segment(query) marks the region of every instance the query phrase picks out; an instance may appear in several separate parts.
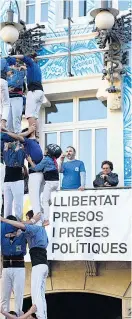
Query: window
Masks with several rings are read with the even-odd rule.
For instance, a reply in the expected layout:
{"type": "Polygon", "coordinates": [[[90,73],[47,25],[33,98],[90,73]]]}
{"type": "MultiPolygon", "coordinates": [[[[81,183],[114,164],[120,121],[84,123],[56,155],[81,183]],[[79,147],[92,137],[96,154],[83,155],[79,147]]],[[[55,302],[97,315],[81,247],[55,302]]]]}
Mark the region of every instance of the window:
{"type": "Polygon", "coordinates": [[[49,133],[45,134],[45,146],[49,145],[47,144],[52,144],[52,143],[56,144],[57,142],[57,133],[49,133]]]}
{"type": "MultiPolygon", "coordinates": [[[[62,25],[66,25],[67,27],[67,20],[69,16],[69,5],[70,7],[70,12],[71,10],[70,17],[72,18],[72,22],[75,23],[79,24],[88,23],[89,18],[91,21],[90,11],[94,10],[92,9],[100,8],[101,6],[101,1],[103,0],[56,0],[56,6],[57,10],[56,19],[56,23],[59,27],[62,25]],[[86,18],[87,15],[87,20],[86,18]]],[[[118,9],[118,0],[108,0],[108,5],[109,7],[113,6],[113,7],[118,9]]],[[[123,2],[126,0],[124,0],[119,0],[123,2]]],[[[125,1],[127,2],[128,0],[125,1]]]]}
{"type": "Polygon", "coordinates": [[[121,11],[128,10],[131,6],[131,0],[118,0],[118,9],[121,11]]]}
{"type": "Polygon", "coordinates": [[[71,18],[72,16],[73,18],[73,1],[72,0],[68,1],[66,1],[64,0],[64,4],[63,15],[63,19],[67,19],[69,17],[69,13],[71,18]],[[69,11],[70,8],[70,12],[69,11]]]}
{"type": "Polygon", "coordinates": [[[63,102],[55,103],[53,107],[51,108],[46,108],[46,123],[48,124],[54,123],[71,122],[73,121],[73,102],[71,101],[66,101],[68,102],[63,102]]]}
{"type": "Polygon", "coordinates": [[[27,0],[26,3],[26,23],[29,24],[43,23],[48,21],[48,0],[27,0]]]}
{"type": "Polygon", "coordinates": [[[86,13],[87,2],[82,0],[79,0],[79,15],[80,17],[85,16],[86,16],[86,15],[87,11],[86,13]]]}
{"type": "Polygon", "coordinates": [[[35,0],[27,0],[26,5],[26,23],[29,24],[34,24],[35,22],[35,0]]]}
{"type": "Polygon", "coordinates": [[[41,22],[47,22],[48,20],[48,1],[41,0],[41,22]]]}
{"type": "Polygon", "coordinates": [[[72,146],[73,144],[73,132],[71,131],[67,131],[69,132],[61,132],[60,135],[60,145],[63,151],[64,150],[68,147],[66,146],[72,146]]]}
{"type": "Polygon", "coordinates": [[[45,144],[56,143],[61,146],[63,152],[66,150],[67,146],[72,145],[76,150],[76,158],[81,160],[84,162],[86,170],[86,187],[92,187],[95,176],[100,170],[102,161],[107,159],[107,108],[98,100],[95,97],[91,98],[80,98],[76,97],[72,99],[74,100],[69,100],[53,102],[53,107],[44,109],[45,115],[45,124],[44,128],[45,144]]]}
{"type": "Polygon", "coordinates": [[[106,118],[107,114],[107,109],[101,101],[95,98],[91,99],[80,99],[79,104],[79,119],[80,121],[89,120],[102,119],[106,118]]]}

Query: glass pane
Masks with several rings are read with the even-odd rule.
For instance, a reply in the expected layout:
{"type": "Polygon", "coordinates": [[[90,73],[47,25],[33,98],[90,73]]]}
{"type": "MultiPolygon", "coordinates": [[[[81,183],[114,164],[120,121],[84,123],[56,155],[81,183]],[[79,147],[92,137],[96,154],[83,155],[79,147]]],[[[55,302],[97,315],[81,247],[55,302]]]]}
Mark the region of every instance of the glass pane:
{"type": "Polygon", "coordinates": [[[61,132],[60,135],[60,145],[62,149],[63,152],[65,152],[67,147],[69,146],[73,146],[73,132],[71,131],[67,132],[61,132]]]}
{"type": "Polygon", "coordinates": [[[64,102],[54,103],[54,106],[50,108],[45,108],[46,116],[46,122],[47,124],[54,123],[71,122],[73,121],[73,102],[71,101],[67,101],[69,102],[64,102]]]}
{"type": "Polygon", "coordinates": [[[35,22],[35,5],[29,5],[31,6],[26,6],[26,23],[29,24],[34,24],[35,22]]]}
{"type": "Polygon", "coordinates": [[[79,159],[83,161],[85,165],[86,173],[86,185],[87,187],[91,187],[92,185],[92,131],[90,130],[81,130],[83,131],[79,131],[79,159]]]}
{"type": "Polygon", "coordinates": [[[96,170],[96,174],[98,174],[101,170],[101,163],[105,160],[107,160],[107,129],[96,129],[95,132],[95,155],[96,161],[95,159],[96,170]]]}
{"type": "Polygon", "coordinates": [[[48,20],[48,3],[42,3],[41,6],[41,22],[47,22],[48,20]]]}
{"type": "Polygon", "coordinates": [[[79,1],[79,16],[81,17],[82,16],[86,16],[86,1],[80,0],[79,1]]]}
{"type": "Polygon", "coordinates": [[[103,119],[107,117],[107,109],[105,105],[102,102],[95,98],[91,99],[80,99],[79,104],[79,120],[81,121],[88,120],[103,119]]]}
{"type": "Polygon", "coordinates": [[[46,133],[45,136],[45,146],[49,145],[47,144],[53,144],[51,143],[57,144],[57,133],[46,133]]]}
{"type": "Polygon", "coordinates": [[[131,4],[131,0],[118,0],[118,7],[120,11],[128,10],[131,6],[130,2],[131,4]]]}
{"type": "Polygon", "coordinates": [[[64,7],[63,18],[66,19],[69,17],[69,2],[70,2],[70,17],[73,17],[73,1],[71,0],[69,1],[65,1],[64,2],[64,7]]]}
{"type": "MultiPolygon", "coordinates": [[[[94,7],[97,8],[98,8],[102,7],[102,3],[100,2],[104,1],[105,2],[105,0],[96,0],[92,1],[94,3],[94,7]]],[[[112,1],[114,0],[107,0],[108,7],[111,8],[112,6],[112,1]]],[[[113,6],[115,7],[114,4],[113,6]]],[[[105,5],[105,3],[103,4],[105,5]]]]}

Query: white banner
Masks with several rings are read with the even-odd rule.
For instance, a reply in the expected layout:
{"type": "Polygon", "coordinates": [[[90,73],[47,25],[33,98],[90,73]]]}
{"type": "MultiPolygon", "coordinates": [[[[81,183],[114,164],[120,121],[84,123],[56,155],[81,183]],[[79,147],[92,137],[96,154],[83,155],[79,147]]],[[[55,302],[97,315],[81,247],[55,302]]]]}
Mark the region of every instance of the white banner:
{"type": "Polygon", "coordinates": [[[50,225],[46,229],[49,237],[48,254],[48,260],[85,260],[106,261],[110,260],[117,261],[131,261],[131,222],[132,200],[132,189],[111,189],[97,190],[91,189],[93,190],[87,190],[83,192],[79,191],[59,191],[52,194],[52,204],[50,207],[50,225]]]}

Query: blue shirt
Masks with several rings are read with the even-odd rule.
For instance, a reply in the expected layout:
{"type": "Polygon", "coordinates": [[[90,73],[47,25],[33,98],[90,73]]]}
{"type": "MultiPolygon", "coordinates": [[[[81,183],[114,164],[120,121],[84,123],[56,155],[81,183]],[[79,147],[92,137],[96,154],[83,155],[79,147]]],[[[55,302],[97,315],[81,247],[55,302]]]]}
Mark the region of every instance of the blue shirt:
{"type": "Polygon", "coordinates": [[[24,146],[20,142],[15,140],[16,141],[11,141],[11,143],[4,143],[3,156],[4,161],[6,165],[6,166],[11,167],[23,167],[24,165],[24,161],[26,156],[24,146]]]}
{"type": "Polygon", "coordinates": [[[6,80],[7,72],[9,71],[9,67],[7,62],[5,58],[0,58],[0,77],[5,80],[6,80]]]}
{"type": "Polygon", "coordinates": [[[26,255],[26,246],[27,242],[26,239],[26,235],[23,231],[18,237],[14,237],[14,238],[11,244],[10,238],[6,237],[5,238],[5,234],[7,234],[18,230],[19,229],[11,225],[7,224],[3,222],[1,224],[1,245],[2,255],[11,256],[9,255],[17,256],[22,255],[20,254],[26,255]]]}
{"type": "Polygon", "coordinates": [[[1,162],[3,162],[3,158],[4,144],[6,142],[12,142],[15,140],[6,133],[1,132],[0,134],[1,146],[1,162]]]}
{"type": "Polygon", "coordinates": [[[46,249],[48,245],[48,239],[46,231],[44,227],[35,225],[29,225],[25,224],[25,232],[28,243],[29,249],[36,247],[39,248],[37,247],[41,248],[45,248],[46,249]]]}
{"type": "Polygon", "coordinates": [[[62,189],[78,189],[81,185],[81,180],[80,173],[85,171],[84,163],[82,161],[78,160],[74,160],[72,161],[68,161],[62,164],[62,168],[61,172],[63,173],[62,185],[62,189]]]}
{"type": "Polygon", "coordinates": [[[0,71],[5,71],[5,72],[9,71],[9,66],[17,64],[16,63],[16,58],[10,57],[5,58],[7,59],[3,58],[0,58],[0,71]]]}
{"type": "Polygon", "coordinates": [[[24,146],[26,155],[30,155],[34,163],[37,164],[42,160],[43,156],[43,154],[40,146],[36,139],[24,138],[24,146]]]}
{"type": "Polygon", "coordinates": [[[6,58],[7,62],[7,63],[9,66],[17,64],[16,63],[16,58],[9,56],[6,58]]]}
{"type": "Polygon", "coordinates": [[[48,171],[56,170],[57,169],[53,159],[52,158],[48,156],[44,156],[44,157],[39,164],[38,164],[33,168],[32,166],[32,170],[37,171],[43,171],[44,173],[48,171]]]}
{"type": "Polygon", "coordinates": [[[42,81],[42,77],[41,70],[38,64],[36,63],[38,62],[33,61],[33,59],[29,57],[25,56],[24,57],[22,60],[26,65],[27,67],[27,84],[31,83],[32,82],[40,82],[42,81]]]}
{"type": "Polygon", "coordinates": [[[9,88],[10,87],[16,88],[20,88],[22,89],[24,81],[25,75],[26,77],[26,72],[21,70],[21,71],[14,69],[10,69],[13,73],[13,75],[12,76],[8,76],[7,79],[9,88]]]}
{"type": "Polygon", "coordinates": [[[9,68],[8,64],[5,58],[0,58],[0,73],[2,71],[6,72],[10,69],[9,68]]]}
{"type": "Polygon", "coordinates": [[[7,57],[9,58],[4,59],[6,58],[0,58],[0,70],[1,78],[5,79],[6,80],[7,73],[9,70],[9,66],[11,65],[15,65],[16,63],[16,59],[11,57],[7,57]]]}

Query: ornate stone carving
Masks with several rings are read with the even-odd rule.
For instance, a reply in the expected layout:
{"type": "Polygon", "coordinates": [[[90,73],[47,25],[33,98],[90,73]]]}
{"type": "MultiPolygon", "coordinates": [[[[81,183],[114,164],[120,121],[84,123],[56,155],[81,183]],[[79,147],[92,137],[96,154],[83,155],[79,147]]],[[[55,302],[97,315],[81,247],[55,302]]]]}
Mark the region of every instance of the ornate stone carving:
{"type": "Polygon", "coordinates": [[[117,110],[121,109],[121,92],[114,92],[116,93],[112,93],[110,94],[109,92],[109,97],[111,101],[112,102],[108,104],[110,104],[110,110],[114,111],[117,110]]]}

